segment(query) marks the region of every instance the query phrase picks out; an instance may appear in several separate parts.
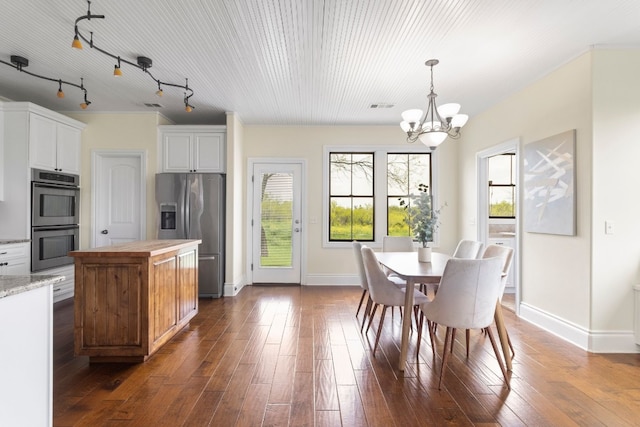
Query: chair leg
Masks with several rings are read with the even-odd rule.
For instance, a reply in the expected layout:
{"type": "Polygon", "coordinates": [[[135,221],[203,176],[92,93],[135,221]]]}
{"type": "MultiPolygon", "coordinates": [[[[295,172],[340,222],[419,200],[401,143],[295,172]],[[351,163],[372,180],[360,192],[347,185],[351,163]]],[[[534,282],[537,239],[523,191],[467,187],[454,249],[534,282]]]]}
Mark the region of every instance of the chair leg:
{"type": "Polygon", "coordinates": [[[367,334],[369,329],[370,329],[374,316],[379,304],[375,303],[374,303],[372,311],[369,318],[369,322],[367,326],[365,334],[366,332],[367,334]]]}
{"type": "Polygon", "coordinates": [[[362,293],[357,310],[356,314],[356,318],[357,317],[364,301],[365,297],[367,293],[367,290],[365,289],[363,289],[362,293]]]}
{"type": "Polygon", "coordinates": [[[487,335],[488,335],[498,362],[504,377],[505,381],[507,385],[508,389],[510,389],[510,383],[505,366],[501,357],[493,335],[492,330],[489,327],[485,328],[487,335]]]}
{"type": "Polygon", "coordinates": [[[508,344],[512,354],[511,353],[511,358],[512,360],[515,356],[515,351],[514,349],[511,341],[508,332],[507,333],[505,329],[505,331],[507,336],[508,344]]]}
{"type": "Polygon", "coordinates": [[[432,323],[432,322],[427,319],[427,325],[429,332],[430,342],[434,359],[435,361],[435,348],[434,333],[434,329],[432,323]]]}
{"type": "Polygon", "coordinates": [[[445,339],[443,353],[441,371],[438,387],[439,390],[441,390],[441,385],[443,380],[444,374],[450,353],[447,348],[449,343],[449,341],[452,337],[454,329],[447,326],[445,334],[445,339]]]}
{"type": "MultiPolygon", "coordinates": [[[[455,341],[456,329],[454,328],[452,328],[451,338],[451,342],[450,347],[451,345],[450,351],[453,352],[454,343],[455,341]]],[[[446,346],[445,347],[446,349],[446,346]]]]}
{"type": "Polygon", "coordinates": [[[373,351],[373,357],[375,357],[375,353],[378,345],[385,316],[386,311],[388,307],[388,306],[384,305],[383,306],[380,318],[378,330],[376,336],[376,338],[373,351]]]}
{"type": "Polygon", "coordinates": [[[370,316],[371,308],[373,302],[369,295],[367,302],[364,313],[361,328],[361,333],[362,333],[367,317],[370,316]]]}
{"type": "Polygon", "coordinates": [[[420,348],[422,335],[422,331],[424,319],[424,314],[421,310],[418,323],[417,321],[418,325],[417,348],[416,352],[416,356],[418,359],[420,348]]]}
{"type": "Polygon", "coordinates": [[[470,334],[470,330],[468,329],[466,329],[466,358],[469,358],[469,350],[470,334]]]}

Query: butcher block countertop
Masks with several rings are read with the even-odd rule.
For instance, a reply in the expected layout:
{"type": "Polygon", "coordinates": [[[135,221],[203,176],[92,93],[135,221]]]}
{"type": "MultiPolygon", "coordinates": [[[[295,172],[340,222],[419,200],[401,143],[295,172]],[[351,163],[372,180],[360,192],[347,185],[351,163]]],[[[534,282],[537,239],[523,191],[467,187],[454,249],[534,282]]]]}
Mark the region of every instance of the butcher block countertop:
{"type": "Polygon", "coordinates": [[[127,256],[130,257],[150,257],[191,246],[195,244],[200,244],[202,241],[198,239],[178,239],[174,240],[153,240],[137,241],[108,246],[70,252],[69,255],[75,257],[94,257],[92,256],[119,257],[127,256]]]}

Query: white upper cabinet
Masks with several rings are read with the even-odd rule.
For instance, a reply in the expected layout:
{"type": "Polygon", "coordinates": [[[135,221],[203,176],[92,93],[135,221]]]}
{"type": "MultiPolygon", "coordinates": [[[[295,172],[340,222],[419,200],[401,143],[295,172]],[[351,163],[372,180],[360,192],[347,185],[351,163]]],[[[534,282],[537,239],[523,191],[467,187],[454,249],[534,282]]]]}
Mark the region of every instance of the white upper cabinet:
{"type": "Polygon", "coordinates": [[[161,172],[188,172],[211,173],[226,173],[226,152],[225,148],[226,128],[222,126],[160,126],[161,144],[161,172]]]}
{"type": "Polygon", "coordinates": [[[78,129],[45,117],[31,113],[29,119],[29,163],[32,168],[36,168],[78,174],[80,173],[80,153],[81,131],[78,129]]]}

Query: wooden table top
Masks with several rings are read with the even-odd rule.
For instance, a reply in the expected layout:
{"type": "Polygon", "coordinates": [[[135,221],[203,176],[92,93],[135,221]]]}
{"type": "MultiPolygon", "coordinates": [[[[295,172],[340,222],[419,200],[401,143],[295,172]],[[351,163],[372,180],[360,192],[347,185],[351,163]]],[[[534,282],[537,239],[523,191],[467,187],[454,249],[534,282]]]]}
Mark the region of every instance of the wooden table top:
{"type": "Polygon", "coordinates": [[[104,256],[110,257],[117,256],[144,257],[149,257],[199,244],[203,241],[199,239],[175,239],[173,240],[150,240],[129,242],[120,244],[70,252],[68,256],[79,257],[104,256]]]}
{"type": "Polygon", "coordinates": [[[422,283],[439,282],[447,262],[451,257],[446,254],[433,252],[431,262],[418,262],[418,252],[376,252],[376,257],[380,263],[395,273],[400,277],[406,280],[408,279],[422,283]]]}

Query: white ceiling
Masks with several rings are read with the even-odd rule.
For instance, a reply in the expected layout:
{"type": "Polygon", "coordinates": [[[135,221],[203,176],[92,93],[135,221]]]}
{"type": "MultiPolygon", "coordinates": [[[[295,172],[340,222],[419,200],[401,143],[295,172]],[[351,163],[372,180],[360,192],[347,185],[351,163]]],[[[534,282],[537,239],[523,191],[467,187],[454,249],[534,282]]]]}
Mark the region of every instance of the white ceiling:
{"type": "MultiPolygon", "coordinates": [[[[131,112],[157,110],[178,124],[224,124],[224,111],[237,112],[245,124],[306,125],[398,124],[401,112],[410,108],[425,108],[429,82],[425,60],[436,57],[441,63],[433,69],[437,104],[458,101],[471,117],[594,46],[640,47],[640,0],[173,0],[93,0],[90,12],[105,15],[105,19],[79,22],[80,31],[87,36],[92,31],[95,45],[130,61],[145,55],[153,60],[152,74],[161,80],[183,85],[187,77],[195,93],[190,102],[197,108],[191,113],[184,112],[183,89],[165,88],[162,99],[155,96],[157,85],[139,69],[122,64],[124,76],[117,80],[111,75],[116,61],[87,46],[81,51],[71,49],[75,19],[87,13],[85,0],[5,0],[0,9],[0,59],[9,63],[11,54],[29,58],[28,71],[79,84],[82,76],[92,104],[88,111],[131,112]],[[371,109],[370,104],[391,103],[393,108],[371,109]],[[147,108],[143,103],[160,103],[163,108],[147,108]]],[[[82,94],[78,88],[64,87],[65,99],[56,98],[57,83],[34,78],[0,63],[0,95],[15,101],[30,101],[57,111],[79,111],[82,94]]]]}

